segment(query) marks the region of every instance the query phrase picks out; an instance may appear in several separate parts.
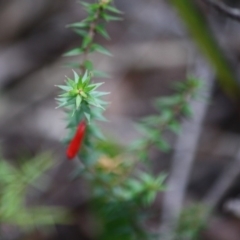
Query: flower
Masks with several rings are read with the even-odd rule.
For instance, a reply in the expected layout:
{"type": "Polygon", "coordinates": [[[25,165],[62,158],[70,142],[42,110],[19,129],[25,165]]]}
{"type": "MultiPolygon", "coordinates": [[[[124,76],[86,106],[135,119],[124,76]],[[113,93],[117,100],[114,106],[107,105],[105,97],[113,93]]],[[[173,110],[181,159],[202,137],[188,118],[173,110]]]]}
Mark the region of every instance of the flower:
{"type": "Polygon", "coordinates": [[[84,120],[80,122],[77,128],[77,130],[67,149],[67,151],[66,153],[69,160],[73,159],[77,154],[78,153],[82,143],[84,136],[86,128],[86,123],[84,120]]]}
{"type": "Polygon", "coordinates": [[[106,156],[102,156],[98,161],[97,163],[97,167],[102,170],[109,173],[121,174],[123,169],[123,160],[119,157],[111,158],[106,156]]]}

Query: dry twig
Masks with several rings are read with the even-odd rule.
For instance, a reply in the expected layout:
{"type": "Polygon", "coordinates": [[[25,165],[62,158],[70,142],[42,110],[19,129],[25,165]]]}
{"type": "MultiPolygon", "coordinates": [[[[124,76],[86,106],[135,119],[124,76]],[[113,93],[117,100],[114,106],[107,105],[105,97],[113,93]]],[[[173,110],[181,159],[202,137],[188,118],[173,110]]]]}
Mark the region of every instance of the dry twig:
{"type": "Polygon", "coordinates": [[[235,8],[230,7],[223,3],[219,1],[211,0],[201,0],[211,7],[215,9],[226,16],[236,21],[240,21],[240,10],[235,8]]]}
{"type": "Polygon", "coordinates": [[[213,209],[214,208],[219,204],[225,194],[233,184],[240,173],[240,151],[238,151],[235,158],[232,163],[230,163],[228,167],[222,174],[219,178],[213,185],[208,193],[205,198],[204,201],[209,207],[213,209]]]}

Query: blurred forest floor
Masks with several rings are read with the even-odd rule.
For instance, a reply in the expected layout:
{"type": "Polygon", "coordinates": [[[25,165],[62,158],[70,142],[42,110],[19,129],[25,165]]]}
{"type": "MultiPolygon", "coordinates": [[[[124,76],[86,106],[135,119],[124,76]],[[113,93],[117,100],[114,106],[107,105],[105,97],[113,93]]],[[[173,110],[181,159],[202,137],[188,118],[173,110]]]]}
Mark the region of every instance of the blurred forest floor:
{"type": "MultiPolygon", "coordinates": [[[[89,239],[90,232],[83,223],[88,213],[83,212],[87,198],[86,187],[81,180],[69,182],[69,175],[76,165],[66,160],[64,145],[59,141],[65,136],[64,115],[61,109],[55,109],[56,105],[55,100],[58,90],[54,85],[63,83],[65,75],[71,76],[71,69],[63,67],[70,58],[62,58],[62,54],[81,40],[78,36],[64,26],[82,18],[86,15],[74,0],[43,0],[39,1],[23,0],[0,0],[0,86],[1,90],[0,113],[0,136],[2,152],[4,157],[13,161],[26,157],[30,157],[47,150],[53,152],[57,162],[61,162],[51,171],[52,181],[46,192],[36,195],[35,201],[45,204],[63,205],[79,211],[78,221],[74,227],[63,227],[54,233],[56,239],[85,239],[89,239]]],[[[91,56],[98,70],[105,70],[111,75],[111,79],[104,79],[105,83],[103,89],[112,93],[108,98],[111,104],[107,111],[106,115],[110,122],[102,124],[105,133],[111,138],[123,144],[127,144],[137,136],[132,123],[141,117],[154,112],[152,105],[154,98],[172,93],[171,84],[175,81],[184,80],[191,63],[191,54],[188,47],[193,45],[183,25],[175,12],[166,1],[148,0],[118,0],[115,5],[124,12],[124,21],[110,24],[108,28],[112,40],[108,42],[99,37],[98,41],[110,49],[114,56],[113,58],[103,57],[96,54],[91,56]]],[[[193,169],[188,187],[187,201],[196,201],[201,202],[211,189],[211,187],[218,178],[233,163],[240,144],[240,136],[239,111],[216,85],[209,103],[208,109],[198,146],[193,169]]],[[[206,230],[203,234],[203,239],[210,240],[240,240],[240,234],[240,187],[239,182],[240,164],[236,164],[234,169],[239,168],[233,175],[229,175],[230,183],[221,198],[217,200],[216,214],[211,218],[206,230]]],[[[203,8],[209,18],[209,23],[219,40],[221,45],[238,67],[239,54],[240,25],[230,20],[225,19],[215,12],[203,8]]],[[[156,154],[154,164],[156,171],[167,170],[171,162],[172,151],[168,154],[156,154]]],[[[36,236],[23,239],[38,239],[36,236]]],[[[174,142],[175,138],[168,136],[174,142]]],[[[158,202],[155,208],[159,208],[158,202]]]]}

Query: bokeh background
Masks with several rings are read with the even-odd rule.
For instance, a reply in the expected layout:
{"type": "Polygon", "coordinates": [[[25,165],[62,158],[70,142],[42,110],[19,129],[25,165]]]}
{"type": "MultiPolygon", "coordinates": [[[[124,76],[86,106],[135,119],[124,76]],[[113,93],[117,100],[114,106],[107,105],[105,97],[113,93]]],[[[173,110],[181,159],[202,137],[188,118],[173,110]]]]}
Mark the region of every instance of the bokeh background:
{"type": "MultiPolygon", "coordinates": [[[[33,194],[32,201],[42,204],[59,205],[72,209],[78,216],[75,226],[66,226],[56,227],[50,235],[37,231],[30,234],[24,234],[9,226],[2,226],[7,239],[90,239],[92,230],[87,228],[88,216],[86,202],[88,195],[86,186],[81,180],[69,181],[69,177],[76,165],[66,160],[65,147],[61,142],[66,133],[63,111],[56,108],[55,100],[58,90],[54,85],[63,83],[65,75],[71,76],[71,69],[64,67],[68,62],[79,58],[63,58],[62,54],[76,45],[82,40],[65,25],[83,19],[86,15],[79,4],[74,0],[0,0],[0,133],[1,149],[3,157],[13,162],[23,158],[30,158],[42,152],[51,151],[58,164],[47,174],[51,179],[45,191],[33,194]]],[[[99,36],[97,41],[108,48],[113,54],[111,58],[96,54],[90,55],[97,69],[106,71],[112,76],[108,79],[104,79],[105,85],[101,88],[112,93],[108,98],[111,103],[105,115],[110,121],[101,125],[106,135],[123,144],[127,144],[137,137],[134,127],[134,122],[145,116],[154,112],[153,103],[154,98],[172,93],[171,84],[175,81],[180,81],[186,79],[186,74],[194,70],[198,57],[204,63],[201,76],[210,76],[210,81],[215,80],[214,72],[203,57],[188,32],[173,6],[166,0],[115,0],[116,5],[124,14],[124,21],[110,23],[107,27],[112,40],[108,42],[99,36]]],[[[240,143],[239,105],[228,97],[215,81],[210,89],[206,89],[211,98],[198,100],[207,107],[204,119],[200,124],[197,146],[194,150],[194,161],[189,173],[189,180],[185,191],[184,204],[191,202],[205,203],[208,196],[214,196],[214,210],[200,239],[213,240],[240,240],[240,187],[239,183],[240,171],[239,149],[240,143]]],[[[240,24],[228,18],[198,0],[198,5],[205,17],[211,30],[236,72],[239,66],[240,46],[240,24]]],[[[168,136],[173,146],[170,153],[154,154],[154,164],[156,173],[162,171],[170,172],[173,164],[172,159],[175,149],[174,144],[179,137],[168,136]]],[[[161,213],[162,204],[162,195],[160,195],[154,207],[161,213]]],[[[234,1],[225,1],[236,8],[237,5],[234,1]]],[[[183,151],[193,151],[193,149],[184,149],[183,151]]]]}

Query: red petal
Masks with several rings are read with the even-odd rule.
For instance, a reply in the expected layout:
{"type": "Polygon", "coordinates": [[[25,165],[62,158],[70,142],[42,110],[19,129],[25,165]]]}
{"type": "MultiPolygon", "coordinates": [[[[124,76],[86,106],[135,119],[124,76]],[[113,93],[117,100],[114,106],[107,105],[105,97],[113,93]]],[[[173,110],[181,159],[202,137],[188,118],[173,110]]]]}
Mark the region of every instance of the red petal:
{"type": "Polygon", "coordinates": [[[69,160],[73,159],[77,154],[78,153],[81,146],[83,140],[86,127],[86,124],[84,120],[79,123],[76,133],[75,134],[75,135],[69,144],[68,148],[66,153],[69,160]]]}

